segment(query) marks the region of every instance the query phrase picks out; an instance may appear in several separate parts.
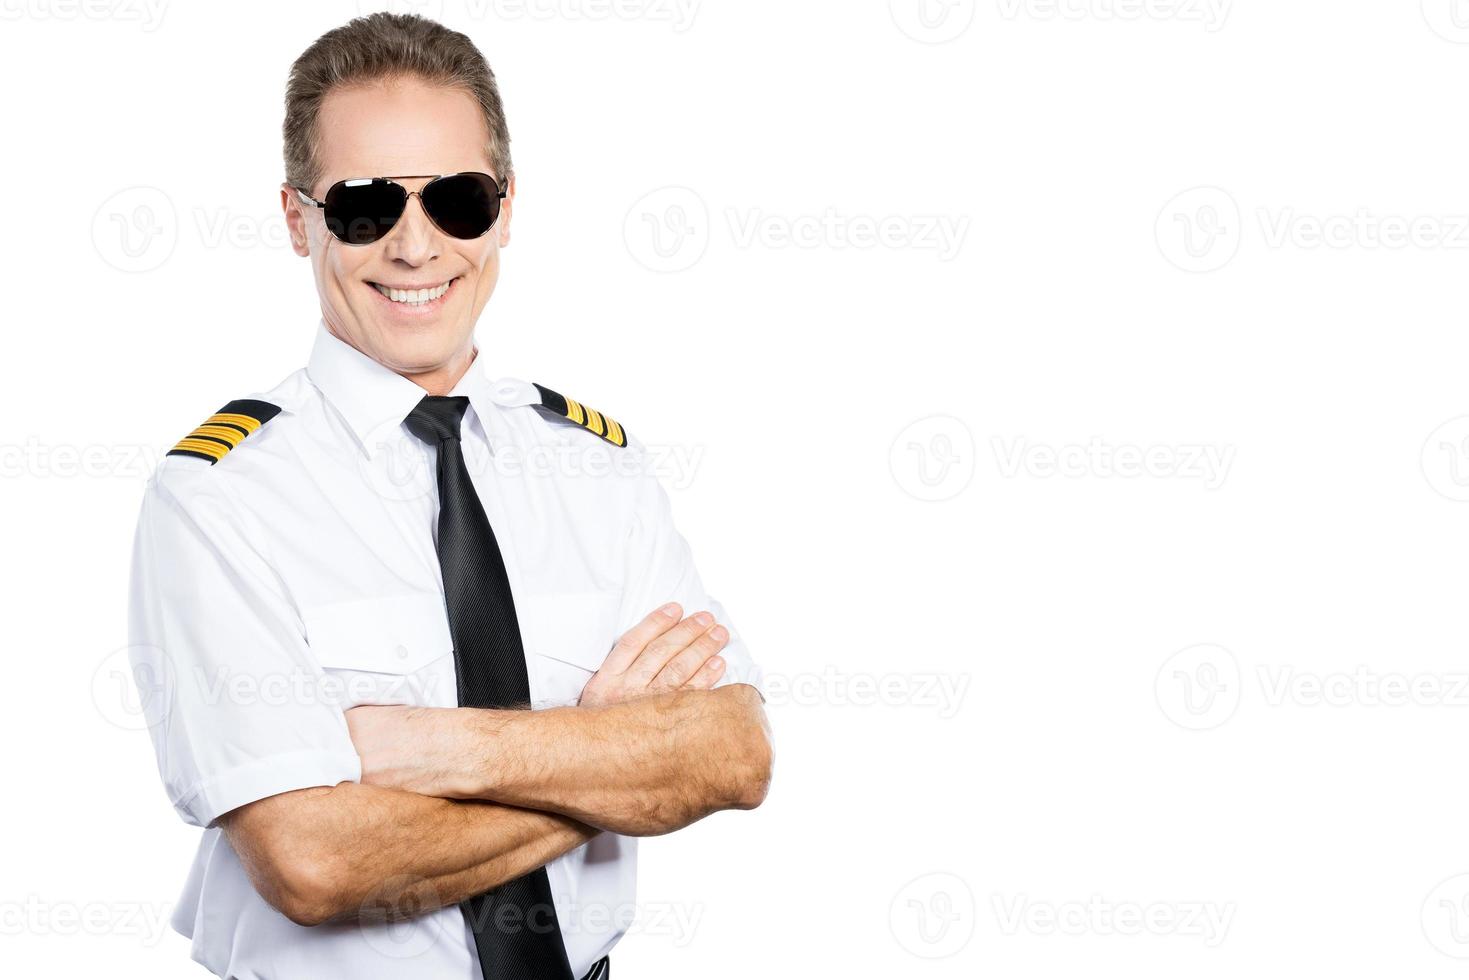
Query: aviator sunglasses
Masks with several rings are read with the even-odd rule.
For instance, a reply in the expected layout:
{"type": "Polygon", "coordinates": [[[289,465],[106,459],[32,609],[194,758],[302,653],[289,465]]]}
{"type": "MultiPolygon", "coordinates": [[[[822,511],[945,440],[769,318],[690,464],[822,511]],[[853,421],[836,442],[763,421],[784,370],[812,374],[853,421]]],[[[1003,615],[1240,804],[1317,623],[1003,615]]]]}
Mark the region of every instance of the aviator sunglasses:
{"type": "Polygon", "coordinates": [[[477,171],[451,174],[345,179],[330,185],[322,200],[313,199],[303,188],[294,188],[303,202],[322,211],[327,229],[339,241],[352,246],[368,245],[379,241],[389,233],[405,211],[409,197],[417,196],[430,220],[444,233],[458,239],[473,240],[487,233],[497,221],[506,191],[489,175],[477,171]],[[419,191],[410,191],[397,181],[428,178],[428,182],[419,191]]]}

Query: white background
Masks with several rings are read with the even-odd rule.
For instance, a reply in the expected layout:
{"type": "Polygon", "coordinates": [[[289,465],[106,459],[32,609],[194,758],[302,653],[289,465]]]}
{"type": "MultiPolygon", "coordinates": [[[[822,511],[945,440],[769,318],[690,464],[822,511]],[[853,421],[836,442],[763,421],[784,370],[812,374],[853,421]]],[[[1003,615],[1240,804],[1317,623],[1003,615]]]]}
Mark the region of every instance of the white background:
{"type": "MultiPolygon", "coordinates": [[[[1469,949],[1468,754],[1469,345],[1463,288],[1469,251],[1469,3],[1245,0],[743,0],[444,0],[419,7],[474,37],[501,78],[519,178],[513,241],[479,336],[498,373],[539,380],[606,410],[644,439],[701,454],[673,501],[705,575],[784,694],[771,698],[779,756],[773,793],[761,811],[720,815],[642,850],[643,927],[616,950],[619,978],[783,976],[1026,977],[1461,976],[1469,949]]],[[[350,2],[219,4],[178,0],[0,0],[5,381],[0,388],[6,694],[0,714],[7,802],[0,817],[0,955],[10,976],[200,977],[182,938],[163,930],[196,840],[165,801],[146,736],[119,701],[129,546],[148,463],[220,403],[269,387],[305,361],[317,312],[307,263],[288,251],[278,209],[280,107],[287,65],[317,35],[360,11],[350,2]]]]}

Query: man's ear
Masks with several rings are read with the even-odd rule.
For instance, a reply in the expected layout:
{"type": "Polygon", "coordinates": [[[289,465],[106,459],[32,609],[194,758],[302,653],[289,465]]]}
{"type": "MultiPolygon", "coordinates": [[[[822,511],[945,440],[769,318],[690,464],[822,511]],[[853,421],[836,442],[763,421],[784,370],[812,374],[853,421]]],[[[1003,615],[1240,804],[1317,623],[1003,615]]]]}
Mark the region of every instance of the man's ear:
{"type": "Polygon", "coordinates": [[[296,191],[289,184],[281,183],[281,201],[293,251],[299,256],[305,257],[310,255],[309,239],[307,234],[306,217],[296,191]]]}
{"type": "Polygon", "coordinates": [[[510,240],[510,229],[513,200],[516,188],[516,178],[512,175],[508,184],[506,196],[501,203],[501,211],[497,221],[496,231],[499,239],[499,247],[506,247],[510,240]]]}

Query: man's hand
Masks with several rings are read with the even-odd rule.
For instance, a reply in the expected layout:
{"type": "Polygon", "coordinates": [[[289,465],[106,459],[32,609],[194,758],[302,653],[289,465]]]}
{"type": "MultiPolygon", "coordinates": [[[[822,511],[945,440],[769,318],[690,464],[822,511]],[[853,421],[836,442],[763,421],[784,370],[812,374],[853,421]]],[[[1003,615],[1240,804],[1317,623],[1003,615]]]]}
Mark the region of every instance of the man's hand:
{"type": "Polygon", "coordinates": [[[676,603],[669,603],[649,615],[620,638],[600,668],[585,686],[578,704],[588,707],[620,703],[644,696],[683,689],[708,690],[724,676],[725,662],[718,654],[729,641],[729,633],[725,627],[717,625],[709,612],[701,612],[680,621],[681,607],[676,603]]]}
{"type": "Polygon", "coordinates": [[[764,801],[774,754],[759,692],[745,683],[710,690],[723,674],[724,663],[718,652],[728,641],[728,631],[697,615],[681,622],[677,605],[664,607],[627,632],[583,692],[580,705],[532,711],[459,708],[358,707],[346,713],[352,739],[362,760],[362,782],[437,797],[494,801],[506,806],[562,814],[582,824],[616,833],[643,836],[671,832],[721,809],[752,809],[764,801]]]}
{"type": "MultiPolygon", "coordinates": [[[[723,677],[726,662],[716,654],[728,643],[729,633],[706,611],[680,621],[681,606],[671,602],[648,615],[620,638],[597,673],[588,681],[580,697],[580,707],[602,707],[679,690],[708,690],[723,677]]],[[[455,776],[477,744],[467,740],[461,717],[451,710],[395,705],[363,705],[348,710],[345,715],[352,740],[362,761],[362,782],[435,796],[473,799],[476,787],[463,785],[455,776]]]]}

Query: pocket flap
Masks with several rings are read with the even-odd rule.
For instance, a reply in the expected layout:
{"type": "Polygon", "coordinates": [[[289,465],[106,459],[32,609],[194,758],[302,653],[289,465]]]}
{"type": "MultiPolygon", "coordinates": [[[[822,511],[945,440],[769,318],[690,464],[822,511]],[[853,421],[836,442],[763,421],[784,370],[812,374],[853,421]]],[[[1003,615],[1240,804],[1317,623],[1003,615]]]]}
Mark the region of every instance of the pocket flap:
{"type": "Polygon", "coordinates": [[[442,597],[436,594],[416,593],[327,604],[302,610],[308,643],[321,667],[404,674],[415,672],[441,656],[452,653],[453,645],[442,597]]]}
{"type": "Polygon", "coordinates": [[[599,669],[615,642],[620,593],[612,591],[589,591],[585,592],[541,593],[527,597],[518,610],[529,652],[593,672],[599,669]]]}

